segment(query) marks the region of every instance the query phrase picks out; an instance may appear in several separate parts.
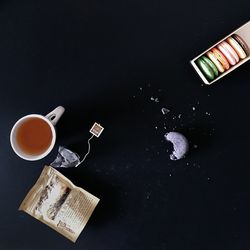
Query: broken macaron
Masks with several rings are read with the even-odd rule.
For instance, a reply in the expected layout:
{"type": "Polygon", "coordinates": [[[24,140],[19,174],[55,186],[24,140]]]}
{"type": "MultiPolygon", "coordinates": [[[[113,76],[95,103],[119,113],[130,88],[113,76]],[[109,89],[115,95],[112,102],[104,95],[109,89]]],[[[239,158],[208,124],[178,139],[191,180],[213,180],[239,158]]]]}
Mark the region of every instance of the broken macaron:
{"type": "Polygon", "coordinates": [[[187,138],[182,134],[178,132],[169,132],[164,135],[164,136],[167,141],[172,143],[173,147],[173,150],[171,154],[170,155],[170,159],[173,160],[179,160],[185,157],[189,149],[189,144],[187,138]]]}

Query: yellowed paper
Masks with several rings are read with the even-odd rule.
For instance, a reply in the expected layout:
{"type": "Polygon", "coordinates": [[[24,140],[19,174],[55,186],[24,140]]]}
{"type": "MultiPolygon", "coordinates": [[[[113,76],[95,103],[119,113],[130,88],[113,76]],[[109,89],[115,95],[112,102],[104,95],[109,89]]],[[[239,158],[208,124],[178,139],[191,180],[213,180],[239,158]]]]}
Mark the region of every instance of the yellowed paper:
{"type": "Polygon", "coordinates": [[[99,199],[83,189],[76,186],[68,179],[55,169],[49,166],[45,166],[39,178],[35,184],[31,189],[21,204],[19,208],[47,225],[66,237],[71,241],[75,242],[88,221],[91,215],[99,201],[99,199]]]}

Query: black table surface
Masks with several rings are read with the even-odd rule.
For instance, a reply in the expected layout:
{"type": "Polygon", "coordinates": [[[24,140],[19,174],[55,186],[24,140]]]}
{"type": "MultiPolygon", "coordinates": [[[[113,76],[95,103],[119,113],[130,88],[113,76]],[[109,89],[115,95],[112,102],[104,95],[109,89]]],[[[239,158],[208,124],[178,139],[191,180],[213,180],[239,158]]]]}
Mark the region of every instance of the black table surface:
{"type": "Polygon", "coordinates": [[[63,0],[43,0],[31,1],[3,0],[0,4],[0,79],[1,83],[0,100],[0,158],[1,162],[0,187],[1,198],[0,249],[165,249],[170,250],[223,249],[244,250],[250,248],[250,140],[249,121],[250,63],[246,63],[213,85],[205,86],[188,62],[250,19],[250,1],[162,1],[137,0],[133,1],[63,0]],[[56,156],[59,145],[63,145],[83,156],[86,151],[90,128],[95,121],[99,122],[106,128],[100,138],[93,139],[91,152],[84,165],[78,168],[59,170],[79,186],[100,198],[100,202],[82,233],[75,244],[18,209],[21,202],[40,174],[45,164],[49,164],[56,156]],[[66,111],[57,126],[57,143],[52,152],[44,159],[34,162],[25,161],[16,156],[9,143],[10,130],[17,119],[29,113],[46,114],[59,105],[65,106],[66,111]],[[186,158],[179,161],[172,161],[168,158],[172,147],[164,139],[164,133],[175,130],[182,132],[189,139],[191,149],[186,158]],[[165,117],[161,112],[163,106],[171,111],[165,117]]]}

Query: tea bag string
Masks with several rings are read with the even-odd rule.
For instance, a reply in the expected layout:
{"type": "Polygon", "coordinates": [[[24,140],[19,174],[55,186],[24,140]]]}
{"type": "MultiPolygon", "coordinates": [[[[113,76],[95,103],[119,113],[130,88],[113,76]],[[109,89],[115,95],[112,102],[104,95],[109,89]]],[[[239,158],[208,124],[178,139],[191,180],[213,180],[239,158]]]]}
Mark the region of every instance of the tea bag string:
{"type": "Polygon", "coordinates": [[[75,167],[77,167],[84,162],[86,158],[90,152],[91,147],[90,142],[90,141],[94,136],[93,134],[88,140],[88,150],[84,157],[83,158],[75,167]]]}

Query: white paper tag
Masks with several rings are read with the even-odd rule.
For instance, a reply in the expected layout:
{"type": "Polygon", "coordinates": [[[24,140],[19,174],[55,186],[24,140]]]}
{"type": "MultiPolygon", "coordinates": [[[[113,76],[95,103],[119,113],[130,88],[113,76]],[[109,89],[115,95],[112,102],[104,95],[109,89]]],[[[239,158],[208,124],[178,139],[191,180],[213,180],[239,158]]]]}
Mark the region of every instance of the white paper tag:
{"type": "Polygon", "coordinates": [[[95,136],[98,137],[100,136],[104,129],[101,125],[95,122],[93,126],[92,127],[89,132],[95,136]]]}

